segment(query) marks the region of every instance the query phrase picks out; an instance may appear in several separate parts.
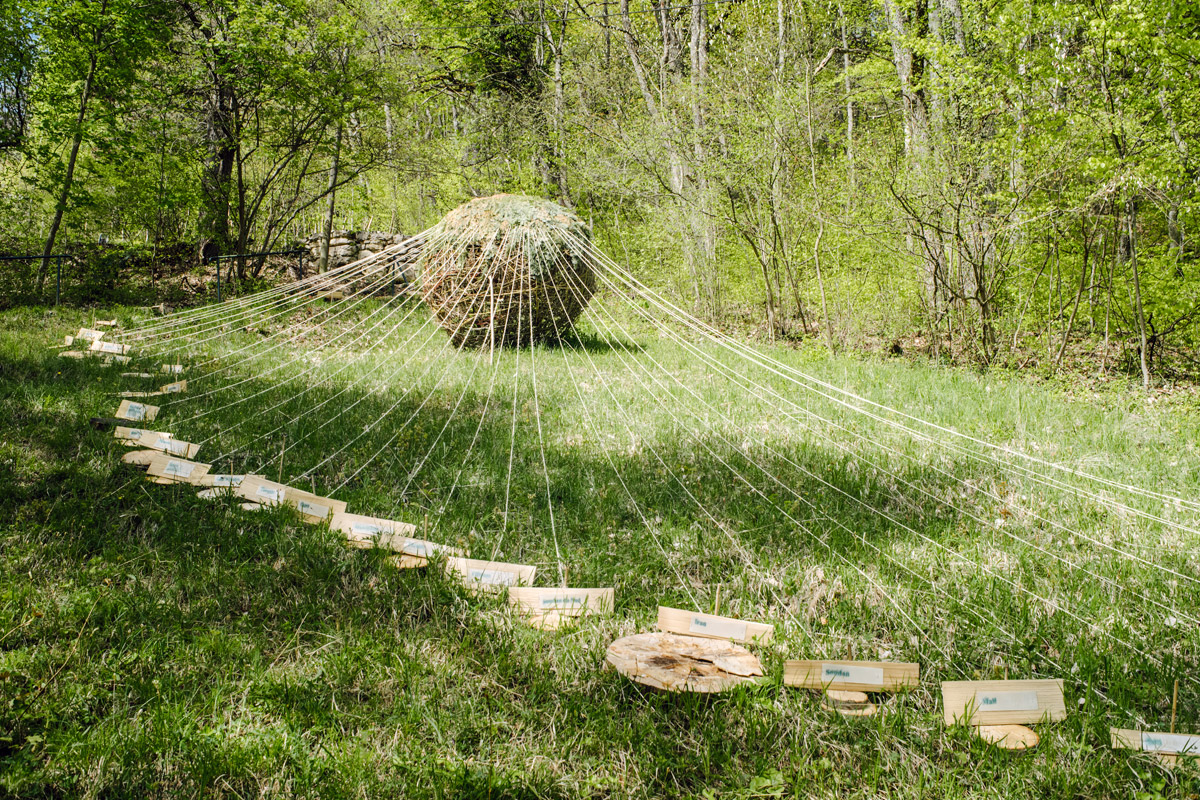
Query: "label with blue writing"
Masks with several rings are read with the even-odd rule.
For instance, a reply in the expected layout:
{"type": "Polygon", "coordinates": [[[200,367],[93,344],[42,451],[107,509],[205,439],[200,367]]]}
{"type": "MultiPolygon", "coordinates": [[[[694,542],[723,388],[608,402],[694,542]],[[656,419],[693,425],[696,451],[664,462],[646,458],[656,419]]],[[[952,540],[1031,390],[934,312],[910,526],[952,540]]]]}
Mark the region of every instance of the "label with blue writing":
{"type": "Polygon", "coordinates": [[[884,672],[882,668],[878,668],[852,665],[830,664],[821,664],[821,684],[844,683],[862,684],[882,687],[884,678],[884,672]]]}
{"type": "Polygon", "coordinates": [[[272,502],[282,502],[284,498],[285,494],[284,490],[266,486],[259,486],[256,492],[256,496],[272,502]]]}
{"type": "Polygon", "coordinates": [[[509,571],[490,569],[470,569],[468,577],[473,581],[482,583],[511,586],[516,585],[518,577],[516,573],[509,571]]]}
{"type": "Polygon", "coordinates": [[[323,505],[303,500],[297,501],[297,507],[299,511],[305,514],[323,519],[329,515],[329,508],[323,505]]]}
{"type": "Polygon", "coordinates": [[[1200,755],[1200,736],[1179,734],[1142,732],[1142,750],[1149,752],[1185,754],[1191,754],[1200,755]]]}
{"type": "Polygon", "coordinates": [[[165,475],[173,475],[186,478],[192,473],[194,466],[192,463],[169,460],[166,465],[163,471],[165,475]]]}
{"type": "Polygon", "coordinates": [[[243,475],[219,474],[210,476],[213,482],[213,486],[220,487],[236,487],[240,485],[244,477],[243,475]]]}
{"type": "Polygon", "coordinates": [[[1037,692],[1032,690],[1022,691],[981,691],[975,693],[975,710],[981,712],[1033,711],[1038,709],[1039,705],[1037,692]]]}
{"type": "Polygon", "coordinates": [[[746,626],[745,622],[707,617],[693,616],[689,628],[689,632],[717,638],[724,638],[744,640],[746,636],[746,626]]]}

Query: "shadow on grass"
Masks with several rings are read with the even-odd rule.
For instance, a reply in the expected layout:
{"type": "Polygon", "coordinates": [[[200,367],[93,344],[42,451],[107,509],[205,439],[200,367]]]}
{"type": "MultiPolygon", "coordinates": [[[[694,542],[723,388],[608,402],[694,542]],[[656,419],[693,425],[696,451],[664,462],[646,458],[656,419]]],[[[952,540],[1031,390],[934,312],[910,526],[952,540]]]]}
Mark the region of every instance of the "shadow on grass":
{"type": "MultiPolygon", "coordinates": [[[[149,485],[118,461],[123,448],[85,422],[113,401],[117,373],[85,362],[61,366],[51,356],[0,361],[5,456],[0,465],[0,555],[0,648],[6,704],[0,709],[0,765],[16,776],[16,795],[70,794],[99,785],[109,794],[167,794],[223,782],[242,795],[275,785],[332,796],[438,786],[446,796],[545,797],[619,793],[623,780],[636,780],[652,795],[685,795],[778,767],[833,759],[829,770],[798,766],[810,787],[830,786],[861,757],[854,728],[834,728],[818,743],[797,724],[797,707],[773,702],[773,686],[706,701],[653,694],[600,669],[603,647],[620,626],[611,619],[558,639],[516,625],[497,600],[470,597],[435,571],[392,571],[379,553],[346,550],[331,531],[302,523],[286,509],[257,514],[196,498],[193,487],[149,485]],[[45,410],[75,393],[75,411],[45,410]]],[[[626,430],[613,430],[613,441],[565,442],[558,427],[571,419],[562,408],[543,408],[539,438],[525,386],[513,401],[510,375],[492,395],[475,386],[393,388],[377,393],[251,378],[237,392],[263,395],[253,408],[235,407],[176,434],[196,441],[213,433],[227,450],[254,440],[252,453],[216,462],[215,470],[254,468],[256,455],[287,451],[284,480],[350,443],[304,487],[324,491],[341,482],[352,511],[432,522],[430,538],[554,571],[556,550],[570,567],[572,585],[615,585],[619,615],[650,619],[657,603],[708,599],[717,584],[736,588],[750,608],[814,618],[861,639],[883,638],[926,663],[934,657],[887,603],[838,593],[832,576],[816,600],[804,576],[813,569],[853,576],[847,564],[893,580],[902,573],[882,555],[925,543],[872,510],[885,507],[898,522],[939,542],[959,539],[963,521],[948,509],[912,502],[846,458],[818,447],[774,442],[751,455],[713,430],[691,435],[666,424],[650,441],[630,447],[626,430]],[[761,569],[776,583],[746,578],[761,569]]],[[[1076,629],[1029,613],[1016,598],[987,597],[1002,619],[1024,620],[1034,658],[1048,641],[1059,647],[1076,629]]],[[[950,634],[963,664],[988,668],[990,631],[950,634]]],[[[966,608],[932,608],[919,592],[897,592],[904,613],[925,627],[966,608]]],[[[940,498],[956,488],[937,472],[912,468],[903,476],[940,498]]],[[[989,478],[962,464],[960,478],[989,478]]],[[[1084,665],[1090,679],[1110,665],[1084,665]]],[[[990,590],[981,578],[970,591],[990,590]]]]}

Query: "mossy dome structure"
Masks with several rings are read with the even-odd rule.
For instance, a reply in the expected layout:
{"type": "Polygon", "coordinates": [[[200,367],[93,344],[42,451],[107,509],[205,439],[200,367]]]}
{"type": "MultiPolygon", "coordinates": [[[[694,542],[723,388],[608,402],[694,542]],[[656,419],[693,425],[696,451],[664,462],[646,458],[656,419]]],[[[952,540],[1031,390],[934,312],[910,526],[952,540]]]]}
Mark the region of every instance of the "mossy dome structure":
{"type": "Polygon", "coordinates": [[[553,341],[566,334],[595,291],[595,275],[586,255],[591,236],[587,225],[573,213],[551,201],[522,195],[500,194],[473,200],[448,213],[428,235],[419,266],[421,293],[456,346],[516,346],[542,341],[553,341]]]}

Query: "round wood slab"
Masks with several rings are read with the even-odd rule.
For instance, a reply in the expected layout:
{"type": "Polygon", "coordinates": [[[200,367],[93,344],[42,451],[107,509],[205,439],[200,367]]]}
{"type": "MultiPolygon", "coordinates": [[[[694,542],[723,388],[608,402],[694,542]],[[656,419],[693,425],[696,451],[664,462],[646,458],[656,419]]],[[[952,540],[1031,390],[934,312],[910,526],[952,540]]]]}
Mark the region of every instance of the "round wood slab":
{"type": "Polygon", "coordinates": [[[976,733],[987,742],[1002,749],[1013,751],[1024,751],[1036,747],[1040,740],[1038,734],[1028,727],[1021,725],[985,725],[975,728],[976,733]]]}
{"type": "Polygon", "coordinates": [[[823,696],[823,706],[828,709],[833,710],[845,716],[873,716],[877,711],[877,706],[870,702],[867,694],[862,692],[842,690],[827,690],[823,696]]]}
{"type": "Polygon", "coordinates": [[[128,452],[122,455],[122,463],[138,466],[147,467],[155,456],[159,455],[159,451],[146,449],[148,450],[136,450],[128,452]]]}
{"type": "Polygon", "coordinates": [[[607,661],[628,678],[636,682],[663,690],[708,693],[719,692],[744,683],[753,683],[755,676],[763,676],[761,662],[745,648],[724,640],[699,638],[660,632],[653,632],[624,637],[613,642],[607,650],[607,661]]]}

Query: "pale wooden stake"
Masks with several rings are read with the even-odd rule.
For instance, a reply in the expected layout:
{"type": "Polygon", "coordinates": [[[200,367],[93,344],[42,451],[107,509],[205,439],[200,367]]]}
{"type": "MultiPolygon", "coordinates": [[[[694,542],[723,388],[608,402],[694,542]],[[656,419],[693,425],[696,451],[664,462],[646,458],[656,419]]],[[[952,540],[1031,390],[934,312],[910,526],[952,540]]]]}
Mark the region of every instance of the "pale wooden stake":
{"type": "Polygon", "coordinates": [[[1174,683],[1170,729],[1170,733],[1175,733],[1175,727],[1178,695],[1178,689],[1179,683],[1177,678],[1174,683]]]}
{"type": "Polygon", "coordinates": [[[715,616],[719,616],[720,602],[720,584],[718,584],[716,588],[713,611],[712,614],[715,616]]]}

